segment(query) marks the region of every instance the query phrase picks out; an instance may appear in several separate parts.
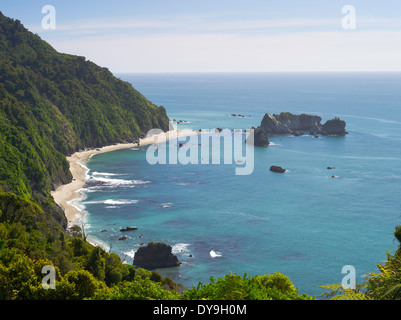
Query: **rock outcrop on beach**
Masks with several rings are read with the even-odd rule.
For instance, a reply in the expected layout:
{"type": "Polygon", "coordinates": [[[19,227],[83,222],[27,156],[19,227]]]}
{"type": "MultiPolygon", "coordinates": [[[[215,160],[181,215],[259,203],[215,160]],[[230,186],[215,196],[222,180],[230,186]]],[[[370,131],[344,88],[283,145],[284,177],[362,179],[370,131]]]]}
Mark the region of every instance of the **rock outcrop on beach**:
{"type": "Polygon", "coordinates": [[[134,265],[144,268],[148,269],[165,268],[179,266],[180,264],[177,257],[172,253],[172,247],[166,244],[158,242],[149,242],[146,247],[140,247],[135,254],[134,259],[134,265]]]}
{"type": "Polygon", "coordinates": [[[261,122],[260,127],[264,130],[267,135],[272,134],[293,134],[298,136],[305,132],[310,132],[311,134],[332,135],[343,135],[348,133],[345,130],[346,122],[337,118],[327,121],[325,124],[321,125],[321,117],[307,114],[295,115],[288,112],[283,112],[278,115],[274,114],[266,113],[261,122]]]}

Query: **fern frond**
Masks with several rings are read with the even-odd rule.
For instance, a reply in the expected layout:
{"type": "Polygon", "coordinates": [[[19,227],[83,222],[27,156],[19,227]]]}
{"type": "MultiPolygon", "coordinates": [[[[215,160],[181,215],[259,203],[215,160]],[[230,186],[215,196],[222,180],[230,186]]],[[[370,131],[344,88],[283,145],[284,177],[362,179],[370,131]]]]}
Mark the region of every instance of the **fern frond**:
{"type": "Polygon", "coordinates": [[[394,300],[395,299],[400,299],[401,297],[401,283],[398,283],[390,287],[387,291],[383,296],[384,299],[389,298],[394,300]]]}

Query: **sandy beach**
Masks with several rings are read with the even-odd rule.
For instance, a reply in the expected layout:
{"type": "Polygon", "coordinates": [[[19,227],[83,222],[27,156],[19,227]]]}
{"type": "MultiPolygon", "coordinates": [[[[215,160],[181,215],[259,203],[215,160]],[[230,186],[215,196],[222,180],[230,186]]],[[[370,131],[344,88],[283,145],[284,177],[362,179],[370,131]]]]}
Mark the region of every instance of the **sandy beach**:
{"type": "MultiPolygon", "coordinates": [[[[83,188],[86,182],[87,169],[84,165],[90,158],[92,156],[96,154],[122,149],[137,147],[138,143],[123,143],[106,146],[101,148],[91,149],[75,153],[67,158],[70,165],[70,171],[73,177],[72,182],[61,186],[56,190],[51,193],[56,203],[63,209],[68,221],[68,227],[74,224],[77,215],[81,213],[76,207],[71,204],[71,201],[75,200],[81,195],[79,190],[83,188]]],[[[142,139],[139,140],[139,147],[155,143],[156,142],[162,142],[173,138],[197,134],[197,131],[187,130],[174,130],[163,133],[142,139]]]]}

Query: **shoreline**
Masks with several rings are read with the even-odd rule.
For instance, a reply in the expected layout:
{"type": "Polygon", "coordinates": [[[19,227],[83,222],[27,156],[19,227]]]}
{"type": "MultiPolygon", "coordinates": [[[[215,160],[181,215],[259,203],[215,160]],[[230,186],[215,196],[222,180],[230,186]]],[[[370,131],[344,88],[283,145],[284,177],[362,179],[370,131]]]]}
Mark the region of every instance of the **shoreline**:
{"type": "Polygon", "coordinates": [[[67,219],[68,228],[77,223],[73,223],[82,211],[70,203],[83,195],[79,191],[83,188],[86,182],[88,169],[84,166],[93,155],[124,149],[143,146],[159,142],[163,142],[173,138],[187,136],[197,134],[197,132],[189,129],[184,129],[180,130],[173,130],[161,133],[150,137],[139,139],[139,143],[122,143],[76,152],[70,156],[66,157],[70,165],[70,171],[73,177],[70,183],[62,185],[54,191],[51,192],[55,202],[61,207],[67,219]]]}

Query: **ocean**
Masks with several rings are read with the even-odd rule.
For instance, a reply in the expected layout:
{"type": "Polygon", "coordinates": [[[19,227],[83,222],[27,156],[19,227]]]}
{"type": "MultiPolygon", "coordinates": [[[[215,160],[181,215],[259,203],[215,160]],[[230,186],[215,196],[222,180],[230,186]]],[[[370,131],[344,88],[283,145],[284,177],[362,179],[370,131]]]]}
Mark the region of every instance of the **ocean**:
{"type": "Polygon", "coordinates": [[[88,183],[82,191],[84,195],[76,204],[85,212],[83,224],[92,241],[96,241],[132,265],[135,250],[151,241],[168,243],[182,263],[179,267],[155,270],[188,288],[201,282],[208,283],[210,277],[221,277],[230,272],[248,276],[280,272],[288,276],[301,293],[317,295],[325,291],[318,286],[341,282],[346,275],[341,268],[350,265],[355,268],[357,282],[363,282],[365,273],[377,271],[377,265],[386,259],[385,252],[393,252],[398,247],[393,235],[396,225],[400,224],[401,200],[401,73],[225,73],[199,73],[195,74],[121,74],[116,76],[130,83],[153,103],[164,106],[170,119],[181,120],[177,128],[206,129],[218,128],[247,129],[259,125],[265,113],[290,112],[294,114],[306,113],[320,116],[323,122],[336,117],[346,120],[348,135],[341,137],[315,137],[308,134],[297,137],[289,135],[270,136],[271,146],[255,148],[253,173],[249,175],[235,175],[236,164],[149,164],[146,158],[147,147],[132,148],[94,155],[88,163],[88,183]],[[125,233],[127,240],[120,240],[120,228],[136,226],[138,230],[125,233]],[[283,174],[269,172],[270,165],[280,165],[289,171],[283,174]]]}

